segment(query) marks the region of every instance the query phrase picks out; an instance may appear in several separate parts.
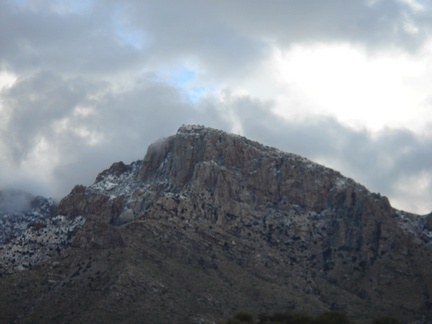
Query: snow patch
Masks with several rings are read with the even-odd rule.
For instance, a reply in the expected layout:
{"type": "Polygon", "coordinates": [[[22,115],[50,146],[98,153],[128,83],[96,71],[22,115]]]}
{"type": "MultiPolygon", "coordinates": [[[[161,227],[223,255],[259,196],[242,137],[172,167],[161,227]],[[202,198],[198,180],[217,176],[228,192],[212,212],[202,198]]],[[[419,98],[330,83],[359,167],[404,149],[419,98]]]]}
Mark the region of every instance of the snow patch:
{"type": "Polygon", "coordinates": [[[62,215],[56,217],[37,222],[28,227],[20,236],[14,238],[6,244],[0,246],[0,273],[12,273],[17,270],[21,271],[27,269],[40,262],[61,253],[64,248],[69,245],[76,230],[84,225],[85,221],[83,217],[79,216],[71,220],[62,215]]]}

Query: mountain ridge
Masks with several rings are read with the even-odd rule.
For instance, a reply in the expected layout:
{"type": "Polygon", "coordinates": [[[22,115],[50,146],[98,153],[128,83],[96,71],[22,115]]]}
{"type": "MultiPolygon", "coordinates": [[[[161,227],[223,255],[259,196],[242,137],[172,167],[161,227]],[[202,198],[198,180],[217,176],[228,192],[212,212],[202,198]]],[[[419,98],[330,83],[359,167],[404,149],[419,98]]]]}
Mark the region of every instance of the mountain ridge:
{"type": "MultiPolygon", "coordinates": [[[[38,304],[30,298],[22,319],[18,320],[16,307],[5,311],[4,319],[26,322],[41,316],[39,321],[52,322],[56,319],[73,322],[104,319],[103,311],[123,322],[138,322],[137,318],[155,319],[160,323],[178,322],[211,323],[237,310],[272,311],[293,308],[313,311],[338,310],[346,312],[361,323],[377,315],[395,314],[407,321],[428,321],[431,317],[431,262],[432,216],[422,217],[393,209],[387,198],[369,191],[363,186],[333,170],[317,164],[297,155],[283,152],[236,135],[209,128],[194,125],[181,127],[176,134],[150,145],[144,158],[129,165],[119,161],[98,175],[94,184],[87,186],[76,186],[56,207],[55,216],[47,217],[46,233],[56,229],[51,220],[60,217],[66,238],[56,254],[41,258],[31,270],[9,268],[0,282],[3,288],[17,280],[25,281],[35,276],[42,287],[47,283],[48,287],[30,290],[40,296],[38,304]],[[70,294],[80,297],[67,303],[60,296],[70,294]],[[56,311],[50,310],[56,296],[60,301],[56,311]],[[56,279],[46,278],[50,272],[56,279]]],[[[0,298],[8,306],[13,298],[3,291],[0,298]]],[[[17,293],[26,298],[24,288],[17,293]]],[[[36,246],[31,253],[38,255],[36,246]]]]}

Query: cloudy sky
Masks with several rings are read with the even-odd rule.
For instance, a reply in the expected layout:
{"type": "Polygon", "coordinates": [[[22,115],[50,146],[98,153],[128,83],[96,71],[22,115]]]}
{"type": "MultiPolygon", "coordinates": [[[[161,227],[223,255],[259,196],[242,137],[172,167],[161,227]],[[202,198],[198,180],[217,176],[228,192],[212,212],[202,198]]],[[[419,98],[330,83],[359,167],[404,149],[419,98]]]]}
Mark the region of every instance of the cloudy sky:
{"type": "Polygon", "coordinates": [[[0,186],[25,189],[35,194],[60,197],[68,193],[75,184],[91,184],[98,173],[116,161],[130,162],[143,158],[148,145],[159,138],[171,135],[183,124],[200,124],[236,133],[292,153],[296,153],[337,170],[389,198],[394,207],[422,214],[432,212],[432,2],[428,0],[241,0],[234,1],[171,0],[0,0],[0,186]]]}

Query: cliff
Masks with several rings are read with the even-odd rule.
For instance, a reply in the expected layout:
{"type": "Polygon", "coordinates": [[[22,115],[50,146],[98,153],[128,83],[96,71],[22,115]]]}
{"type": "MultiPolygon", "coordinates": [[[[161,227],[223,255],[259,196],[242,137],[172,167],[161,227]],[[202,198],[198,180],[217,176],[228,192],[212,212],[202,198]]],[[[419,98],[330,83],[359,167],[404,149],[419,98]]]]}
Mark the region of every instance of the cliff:
{"type": "MultiPolygon", "coordinates": [[[[391,315],[406,321],[431,322],[432,318],[431,216],[414,215],[392,208],[387,198],[370,192],[363,186],[335,171],[298,156],[267,147],[239,136],[199,126],[182,126],[175,135],[159,141],[150,146],[144,159],[127,165],[119,161],[98,175],[94,184],[88,187],[77,186],[59,204],[54,215],[46,216],[47,232],[57,228],[51,223],[62,220],[67,235],[57,253],[36,260],[30,270],[21,268],[18,261],[4,271],[0,282],[2,306],[0,318],[3,322],[77,322],[212,323],[239,310],[257,313],[293,309],[317,312],[328,310],[343,311],[358,322],[367,322],[373,317],[391,315]]],[[[30,226],[28,230],[36,234],[40,230],[30,226]]],[[[16,237],[7,244],[18,244],[16,237]]],[[[36,247],[32,255],[39,255],[36,247]]]]}

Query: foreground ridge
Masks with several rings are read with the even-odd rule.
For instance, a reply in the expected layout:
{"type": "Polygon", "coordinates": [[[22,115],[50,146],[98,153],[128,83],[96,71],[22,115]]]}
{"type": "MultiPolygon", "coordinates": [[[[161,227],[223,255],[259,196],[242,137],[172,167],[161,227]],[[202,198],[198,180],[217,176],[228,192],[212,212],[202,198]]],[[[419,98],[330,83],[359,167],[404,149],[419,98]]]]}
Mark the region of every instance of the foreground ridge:
{"type": "Polygon", "coordinates": [[[212,323],[239,310],[257,313],[296,309],[317,312],[329,310],[344,311],[359,322],[368,322],[371,318],[391,314],[405,321],[432,322],[430,294],[432,289],[431,260],[432,216],[422,217],[393,209],[387,198],[369,191],[363,186],[337,172],[297,155],[271,148],[237,135],[197,125],[183,125],[174,135],[151,144],[144,158],[129,165],[118,162],[99,174],[92,186],[77,186],[49,213],[42,215],[43,225],[30,225],[22,237],[15,236],[6,244],[0,245],[0,258],[9,252],[11,265],[2,271],[0,294],[3,308],[0,312],[1,321],[86,322],[91,320],[125,322],[172,323],[212,323]],[[32,268],[22,266],[26,261],[12,256],[18,245],[27,246],[30,240],[35,247],[20,254],[32,254],[32,268]],[[62,233],[56,241],[51,233],[62,233]],[[21,288],[10,290],[17,282],[21,288]],[[38,248],[44,241],[47,249],[38,248]],[[22,302],[15,304],[16,295],[22,302]]]}

